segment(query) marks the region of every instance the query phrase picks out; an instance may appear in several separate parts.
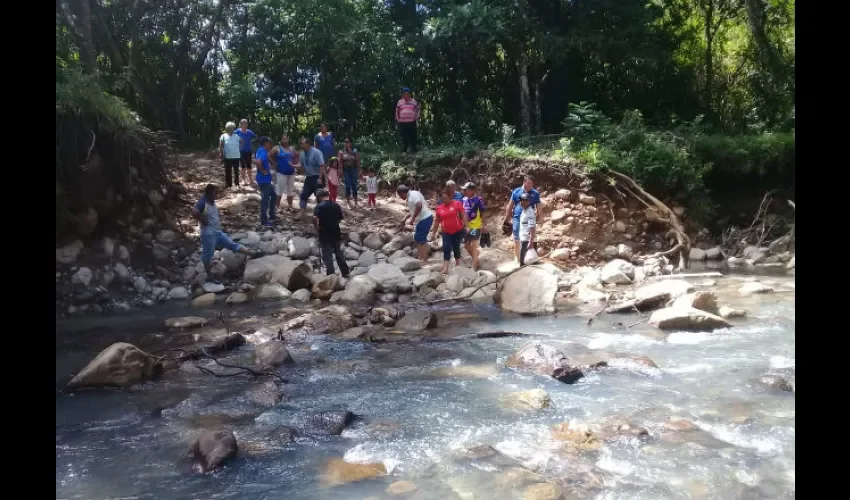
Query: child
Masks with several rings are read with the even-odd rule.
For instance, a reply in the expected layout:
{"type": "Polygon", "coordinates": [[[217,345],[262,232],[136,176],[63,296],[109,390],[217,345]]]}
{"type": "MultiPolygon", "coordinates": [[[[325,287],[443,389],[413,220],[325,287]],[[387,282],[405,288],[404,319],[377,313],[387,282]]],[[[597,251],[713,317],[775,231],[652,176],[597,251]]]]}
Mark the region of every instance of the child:
{"type": "Polygon", "coordinates": [[[519,239],[521,247],[519,261],[520,266],[525,265],[525,258],[529,249],[535,248],[536,236],[536,210],[531,204],[531,199],[528,193],[523,193],[519,196],[521,211],[519,221],[519,239]]]}
{"type": "Polygon", "coordinates": [[[378,179],[372,171],[366,169],[365,176],[365,181],[367,190],[368,200],[368,205],[372,211],[376,206],[376,197],[378,189],[378,179]]]}
{"type": "Polygon", "coordinates": [[[340,176],[340,172],[338,160],[336,157],[331,157],[328,162],[327,177],[327,181],[330,201],[335,203],[337,199],[338,189],[340,176]]]}

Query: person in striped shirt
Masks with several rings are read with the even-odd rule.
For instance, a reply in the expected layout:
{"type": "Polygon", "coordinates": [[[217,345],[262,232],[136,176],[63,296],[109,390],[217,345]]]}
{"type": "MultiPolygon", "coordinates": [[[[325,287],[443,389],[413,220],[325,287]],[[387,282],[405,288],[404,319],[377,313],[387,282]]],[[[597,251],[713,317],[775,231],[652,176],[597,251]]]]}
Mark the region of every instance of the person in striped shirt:
{"type": "Polygon", "coordinates": [[[420,113],[419,103],[412,98],[410,90],[407,86],[402,89],[402,97],[397,103],[395,114],[395,118],[398,125],[398,129],[402,139],[404,152],[416,152],[417,132],[417,123],[420,113]]]}

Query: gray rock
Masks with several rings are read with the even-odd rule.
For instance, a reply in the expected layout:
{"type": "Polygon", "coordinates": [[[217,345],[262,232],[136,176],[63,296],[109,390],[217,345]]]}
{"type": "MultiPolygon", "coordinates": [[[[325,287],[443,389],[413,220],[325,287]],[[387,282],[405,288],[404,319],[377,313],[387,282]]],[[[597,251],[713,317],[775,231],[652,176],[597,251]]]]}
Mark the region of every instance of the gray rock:
{"type": "Polygon", "coordinates": [[[616,246],[613,245],[609,245],[604,248],[603,254],[604,253],[605,258],[610,259],[616,258],[618,254],[618,250],[616,246]]]}
{"type": "Polygon", "coordinates": [[[199,471],[203,473],[216,469],[228,460],[236,456],[238,451],[237,442],[235,437],[232,432],[221,430],[214,431],[204,430],[191,446],[191,452],[194,460],[199,471]]]}
{"type": "Polygon", "coordinates": [[[312,247],[312,242],[306,238],[295,236],[290,239],[288,243],[288,249],[290,258],[294,260],[301,260],[306,258],[311,255],[312,247]]]}
{"type": "Polygon", "coordinates": [[[256,366],[263,368],[275,368],[282,365],[291,365],[295,363],[291,355],[282,342],[276,341],[269,341],[257,346],[254,352],[254,362],[256,366]]]}
{"type": "MultiPolygon", "coordinates": [[[[716,295],[710,291],[699,291],[684,295],[674,300],[671,307],[695,308],[715,315],[719,315],[719,309],[716,295]]],[[[721,317],[726,317],[721,315],[721,317]]]]}
{"type": "Polygon", "coordinates": [[[620,233],[624,233],[627,231],[627,227],[626,223],[620,220],[616,220],[615,223],[614,227],[615,231],[620,233]]]}
{"type": "Polygon", "coordinates": [[[411,257],[403,256],[391,262],[398,267],[404,272],[409,272],[417,270],[423,267],[423,263],[421,260],[417,259],[411,257]]]}
{"type": "Polygon", "coordinates": [[[396,327],[402,330],[410,332],[418,332],[437,327],[438,321],[436,314],[430,311],[410,311],[396,323],[396,327]]]}
{"type": "Polygon", "coordinates": [[[355,250],[348,247],[344,249],[344,254],[346,261],[354,261],[356,262],[359,258],[359,253],[355,250]]]}
{"type": "Polygon", "coordinates": [[[496,295],[496,300],[502,309],[522,314],[550,314],[555,312],[554,302],[558,289],[557,285],[559,273],[557,269],[549,264],[544,264],[524,268],[507,277],[503,282],[496,295]]]}
{"type": "Polygon", "coordinates": [[[292,294],[292,300],[304,302],[309,301],[311,297],[311,290],[305,289],[299,289],[292,294]]]}
{"type": "Polygon", "coordinates": [[[596,203],[596,198],[592,196],[584,194],[585,193],[579,193],[578,196],[578,201],[583,204],[588,205],[595,205],[596,203]]]}
{"type": "Polygon", "coordinates": [[[266,283],[268,284],[259,285],[255,291],[255,297],[264,300],[286,300],[291,298],[292,294],[286,287],[277,283],[266,283]]]}
{"type": "Polygon", "coordinates": [[[328,300],[334,293],[342,288],[341,279],[338,275],[334,274],[333,275],[323,276],[316,282],[314,284],[312,288],[312,297],[321,300],[328,300]]]}
{"type": "Polygon", "coordinates": [[[237,304],[246,302],[250,299],[247,294],[243,292],[233,292],[226,298],[225,302],[228,304],[237,304]]]}
{"type": "Polygon", "coordinates": [[[363,275],[353,276],[349,281],[344,292],[340,297],[340,300],[351,303],[361,303],[370,302],[373,300],[377,285],[374,280],[364,273],[363,275]]]}
{"type": "Polygon", "coordinates": [[[240,272],[248,257],[244,254],[239,252],[234,252],[229,249],[221,249],[220,256],[222,261],[228,273],[235,273],[240,272]]]}
{"type": "Polygon", "coordinates": [[[726,306],[721,306],[718,311],[718,315],[725,319],[740,318],[746,317],[746,311],[726,306]]]}
{"type": "Polygon", "coordinates": [[[349,237],[349,241],[357,245],[361,245],[361,238],[359,233],[355,232],[350,232],[348,236],[349,237]]]}
{"type": "Polygon", "coordinates": [[[163,229],[156,234],[156,240],[164,245],[169,246],[173,245],[178,241],[179,235],[174,231],[167,229],[163,229]]]}
{"type": "Polygon", "coordinates": [[[706,260],[707,256],[705,251],[701,249],[696,247],[692,247],[689,253],[689,257],[691,261],[702,261],[706,260]]]}
{"type": "Polygon", "coordinates": [[[742,285],[739,289],[739,293],[743,295],[772,293],[775,290],[771,287],[758,282],[747,282],[742,285]]]}
{"type": "Polygon", "coordinates": [[[649,323],[661,329],[670,330],[709,331],[716,329],[731,327],[730,323],[721,317],[692,307],[682,306],[684,307],[669,307],[655,311],[650,318],[649,323]]]}
{"type": "Polygon", "coordinates": [[[102,351],[72,378],[65,390],[73,390],[88,387],[102,387],[115,386],[122,387],[149,380],[155,379],[162,372],[162,365],[153,357],[130,344],[118,342],[111,345],[102,351]]]}
{"type": "Polygon", "coordinates": [[[412,286],[407,276],[396,266],[386,263],[379,263],[369,268],[368,275],[377,285],[377,291],[390,292],[399,292],[404,293],[411,290],[412,286]]]}
{"type": "Polygon", "coordinates": [[[114,267],[115,273],[120,282],[124,282],[128,281],[130,277],[130,271],[125,264],[118,262],[114,267]]]}
{"type": "Polygon", "coordinates": [[[225,286],[219,283],[205,282],[202,287],[205,292],[210,293],[219,293],[225,291],[225,286]]]}
{"type": "Polygon", "coordinates": [[[270,283],[277,283],[291,290],[312,287],[311,276],[313,271],[309,265],[301,261],[291,260],[279,255],[270,255],[256,259],[252,259],[247,262],[243,276],[245,282],[256,285],[270,283]]]}
{"type": "Polygon", "coordinates": [[[199,296],[192,300],[192,306],[197,307],[206,307],[211,305],[215,303],[216,299],[217,299],[216,294],[212,293],[206,293],[199,296]]]}
{"type": "Polygon", "coordinates": [[[384,244],[379,234],[375,233],[371,233],[363,240],[362,244],[366,247],[373,250],[378,250],[382,248],[384,244]]]}
{"type": "Polygon", "coordinates": [[[365,267],[371,266],[377,263],[377,258],[375,252],[371,251],[372,250],[367,250],[362,253],[357,259],[357,265],[365,267]]]}
{"type": "Polygon", "coordinates": [[[720,247],[714,247],[705,251],[705,260],[720,260],[722,257],[722,255],[720,247]]]}
{"type": "Polygon", "coordinates": [[[72,276],[71,280],[72,284],[79,286],[86,287],[90,285],[92,281],[94,276],[92,271],[87,267],[80,267],[72,276]]]}
{"type": "Polygon", "coordinates": [[[150,286],[147,280],[142,276],[136,276],[132,278],[132,283],[135,289],[139,293],[144,293],[150,290],[150,286]]]}
{"type": "Polygon", "coordinates": [[[118,257],[121,262],[128,263],[130,262],[130,253],[126,246],[121,245],[118,249],[118,257]]]}
{"type": "Polygon", "coordinates": [[[171,300],[184,300],[189,298],[190,294],[186,288],[182,286],[178,286],[171,289],[167,294],[167,298],[171,300]]]}
{"type": "Polygon", "coordinates": [[[621,259],[616,259],[609,262],[602,267],[600,271],[600,278],[603,284],[611,283],[621,285],[631,283],[635,276],[635,267],[630,263],[621,259]]]}
{"type": "Polygon", "coordinates": [[[71,243],[63,247],[56,249],[56,259],[57,263],[66,264],[71,264],[75,262],[83,248],[83,244],[81,240],[76,240],[71,243]]]}

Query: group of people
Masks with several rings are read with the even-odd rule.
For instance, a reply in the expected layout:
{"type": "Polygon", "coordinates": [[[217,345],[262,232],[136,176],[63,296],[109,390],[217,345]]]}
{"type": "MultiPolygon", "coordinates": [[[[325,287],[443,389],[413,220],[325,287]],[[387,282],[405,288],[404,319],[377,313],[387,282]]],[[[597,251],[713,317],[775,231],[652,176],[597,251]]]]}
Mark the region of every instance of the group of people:
{"type": "Polygon", "coordinates": [[[256,184],[261,196],[260,221],[263,226],[271,227],[277,222],[276,211],[285,196],[287,201],[287,210],[292,211],[295,194],[294,177],[298,168],[304,169],[305,179],[299,198],[299,207],[303,215],[310,197],[323,187],[328,191],[329,199],[335,202],[338,196],[340,184],[344,184],[344,193],[349,206],[359,206],[358,185],[362,175],[368,195],[367,207],[373,210],[377,205],[378,179],[374,173],[361,167],[361,158],[350,137],[344,139],[343,147],[337,151],[334,134],[329,132],[326,124],[322,124],[319,131],[311,141],[308,137],[301,138],[300,151],[291,146],[287,135],[282,135],[277,145],[272,145],[271,138],[264,136],[260,137],[248,128],[247,120],[242,119],[238,130],[233,122],[227,123],[219,141],[219,153],[225,166],[225,188],[240,186],[240,168],[245,186],[250,184],[251,167],[256,167],[256,184]],[[252,142],[255,138],[258,145],[256,154],[252,153],[252,142]]]}

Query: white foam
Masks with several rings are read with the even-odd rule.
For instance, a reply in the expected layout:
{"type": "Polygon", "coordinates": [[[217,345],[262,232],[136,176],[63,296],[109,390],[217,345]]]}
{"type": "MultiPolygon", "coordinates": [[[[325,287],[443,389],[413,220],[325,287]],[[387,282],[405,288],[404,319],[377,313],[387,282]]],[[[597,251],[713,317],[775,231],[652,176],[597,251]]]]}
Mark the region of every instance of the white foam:
{"type": "Polygon", "coordinates": [[[781,444],[775,440],[765,437],[749,437],[745,435],[736,427],[731,427],[723,425],[715,425],[702,422],[698,422],[699,426],[721,440],[742,448],[746,448],[755,450],[761,454],[776,454],[781,452],[781,444]]]}
{"type": "Polygon", "coordinates": [[[588,343],[588,349],[604,349],[615,344],[642,345],[646,345],[658,343],[659,342],[643,335],[636,334],[626,335],[602,333],[597,333],[593,336],[596,337],[588,343]]]}
{"type": "Polygon", "coordinates": [[[366,464],[380,462],[384,464],[388,474],[391,474],[396,467],[400,464],[399,460],[393,457],[386,457],[387,450],[383,449],[376,449],[375,445],[368,443],[361,443],[346,452],[343,458],[346,462],[353,463],[366,464]]]}
{"type": "Polygon", "coordinates": [[[707,363],[694,363],[696,364],[685,365],[677,367],[669,368],[664,368],[665,372],[674,374],[701,373],[710,372],[714,370],[713,366],[707,363]]]}
{"type": "Polygon", "coordinates": [[[597,461],[596,466],[603,470],[619,476],[627,476],[633,473],[636,468],[628,462],[621,460],[617,460],[606,454],[597,461]]]}
{"type": "Polygon", "coordinates": [[[770,367],[775,369],[790,368],[795,367],[795,359],[791,359],[786,357],[776,355],[778,356],[771,356],[769,361],[770,363],[770,367]]]}
{"type": "Polygon", "coordinates": [[[705,342],[714,338],[720,337],[707,332],[672,332],[667,338],[667,342],[671,344],[678,344],[693,345],[705,342]]]}

